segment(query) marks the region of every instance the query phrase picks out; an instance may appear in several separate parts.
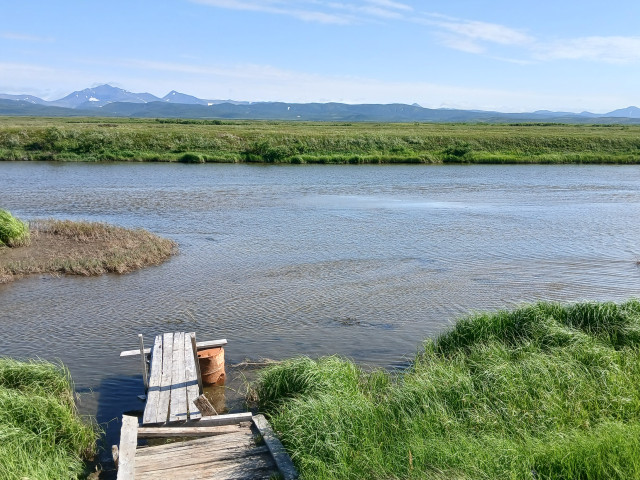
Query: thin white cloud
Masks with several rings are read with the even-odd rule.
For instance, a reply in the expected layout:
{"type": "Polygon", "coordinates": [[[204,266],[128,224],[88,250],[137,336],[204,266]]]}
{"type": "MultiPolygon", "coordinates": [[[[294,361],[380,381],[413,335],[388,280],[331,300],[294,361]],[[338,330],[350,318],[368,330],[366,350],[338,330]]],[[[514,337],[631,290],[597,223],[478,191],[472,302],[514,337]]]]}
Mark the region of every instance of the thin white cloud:
{"type": "Polygon", "coordinates": [[[0,32],[0,38],[17,41],[26,42],[41,43],[45,42],[49,43],[54,41],[54,39],[50,37],[44,37],[28,34],[19,33],[13,32],[0,32]]]}
{"type": "Polygon", "coordinates": [[[380,19],[402,19],[406,13],[411,12],[412,7],[402,3],[390,0],[365,0],[340,2],[331,0],[262,0],[189,0],[192,2],[219,8],[260,12],[287,16],[310,22],[329,24],[348,25],[380,19]]]}
{"type": "Polygon", "coordinates": [[[310,9],[304,9],[294,6],[295,2],[273,0],[259,1],[221,0],[190,0],[191,2],[221,8],[236,10],[263,12],[273,14],[289,16],[305,21],[329,24],[340,24],[344,25],[352,23],[352,19],[350,17],[338,14],[310,9]]]}
{"type": "Polygon", "coordinates": [[[548,44],[539,45],[536,49],[535,57],[544,60],[584,60],[609,63],[630,63],[640,61],[640,37],[608,36],[592,36],[588,37],[561,40],[548,44]]]}
{"type": "Polygon", "coordinates": [[[469,53],[478,54],[484,54],[489,52],[489,46],[494,45],[515,47],[529,46],[535,44],[535,38],[522,31],[499,24],[458,18],[435,13],[428,13],[421,17],[412,18],[412,21],[431,27],[437,39],[447,47],[469,53]]]}
{"type": "Polygon", "coordinates": [[[411,6],[405,4],[390,0],[365,0],[367,3],[374,4],[380,7],[391,9],[395,9],[407,12],[414,10],[411,6]]]}

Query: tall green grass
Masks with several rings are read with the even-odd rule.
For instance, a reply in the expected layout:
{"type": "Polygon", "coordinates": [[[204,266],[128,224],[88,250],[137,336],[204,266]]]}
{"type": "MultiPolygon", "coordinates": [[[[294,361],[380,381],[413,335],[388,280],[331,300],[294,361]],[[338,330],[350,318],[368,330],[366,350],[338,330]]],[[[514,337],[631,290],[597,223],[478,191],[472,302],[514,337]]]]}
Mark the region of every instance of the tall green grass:
{"type": "Polygon", "coordinates": [[[396,375],[380,370],[366,371],[347,360],[335,357],[294,359],[263,370],[256,388],[261,408],[266,411],[305,479],[625,479],[640,478],[640,301],[634,300],[624,303],[585,303],[569,306],[543,302],[509,311],[475,315],[459,320],[450,332],[426,343],[409,370],[396,375]]]}
{"type": "Polygon", "coordinates": [[[64,367],[41,361],[21,362],[13,359],[0,357],[0,480],[31,479],[78,479],[84,468],[83,459],[92,456],[94,452],[97,429],[80,418],[77,413],[73,396],[73,388],[68,371],[64,367]]]}
{"type": "Polygon", "coordinates": [[[30,232],[28,224],[18,219],[6,210],[0,209],[0,246],[5,245],[12,247],[23,246],[28,245],[30,241],[30,232]]]}
{"type": "Polygon", "coordinates": [[[319,164],[408,163],[640,163],[640,126],[626,125],[576,125],[514,124],[510,125],[464,124],[413,124],[276,122],[244,121],[232,122],[134,120],[130,119],[75,119],[20,118],[0,117],[0,160],[121,161],[150,161],[195,163],[216,162],[307,163],[319,164]]]}

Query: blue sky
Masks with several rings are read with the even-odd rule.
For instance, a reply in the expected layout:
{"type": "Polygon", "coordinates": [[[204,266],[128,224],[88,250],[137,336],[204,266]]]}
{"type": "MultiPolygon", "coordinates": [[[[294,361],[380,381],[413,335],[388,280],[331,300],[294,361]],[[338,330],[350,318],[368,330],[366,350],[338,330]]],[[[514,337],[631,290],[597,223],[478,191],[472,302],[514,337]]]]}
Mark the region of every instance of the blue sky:
{"type": "Polygon", "coordinates": [[[375,103],[417,103],[426,107],[466,108],[507,111],[552,110],[604,112],[640,103],[640,3],[636,0],[475,1],[467,0],[432,1],[372,0],[278,0],[60,1],[0,1],[0,93],[28,93],[52,100],[76,90],[105,83],[136,92],[146,91],[162,97],[173,89],[203,98],[259,101],[375,103]]]}

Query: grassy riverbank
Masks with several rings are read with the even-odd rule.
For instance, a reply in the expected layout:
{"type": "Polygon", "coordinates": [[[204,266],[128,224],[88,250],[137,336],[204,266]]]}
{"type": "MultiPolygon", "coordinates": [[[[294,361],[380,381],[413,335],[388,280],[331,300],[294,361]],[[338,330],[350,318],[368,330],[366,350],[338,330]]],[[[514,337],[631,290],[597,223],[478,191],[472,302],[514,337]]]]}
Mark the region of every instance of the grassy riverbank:
{"type": "Polygon", "coordinates": [[[63,480],[77,478],[82,474],[84,466],[83,460],[93,455],[98,431],[94,426],[86,423],[78,416],[74,401],[73,387],[68,373],[63,367],[40,361],[22,362],[7,358],[0,358],[0,480],[26,479],[63,480]]]}
{"type": "Polygon", "coordinates": [[[426,344],[410,369],[396,376],[383,371],[365,372],[348,360],[331,357],[315,361],[304,358],[291,360],[264,370],[257,389],[260,401],[305,479],[505,479],[640,479],[640,300],[622,304],[588,303],[570,306],[542,303],[507,312],[480,314],[459,320],[451,331],[426,344]]]}
{"type": "Polygon", "coordinates": [[[194,163],[215,162],[316,163],[499,163],[609,163],[640,164],[640,126],[622,125],[599,125],[514,124],[510,125],[461,124],[430,124],[316,123],[201,120],[164,120],[69,118],[32,118],[0,117],[0,160],[119,161],[150,161],[194,163]]]}
{"type": "Polygon", "coordinates": [[[8,282],[25,275],[46,273],[57,274],[97,275],[110,272],[125,273],[144,267],[161,263],[175,253],[177,248],[175,242],[162,238],[142,229],[131,230],[102,223],[88,222],[76,222],[60,220],[40,220],[30,222],[30,244],[12,248],[0,247],[0,283],[8,282]]]}

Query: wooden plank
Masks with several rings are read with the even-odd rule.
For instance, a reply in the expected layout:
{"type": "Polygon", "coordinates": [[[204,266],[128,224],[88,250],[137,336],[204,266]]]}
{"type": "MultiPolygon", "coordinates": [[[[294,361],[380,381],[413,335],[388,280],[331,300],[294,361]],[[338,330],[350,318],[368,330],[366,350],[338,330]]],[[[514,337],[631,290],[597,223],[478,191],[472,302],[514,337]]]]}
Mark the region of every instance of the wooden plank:
{"type": "Polygon", "coordinates": [[[133,416],[123,415],[118,459],[118,467],[117,480],[134,480],[135,459],[137,443],[137,437],[138,419],[133,416]]]}
{"type": "Polygon", "coordinates": [[[160,395],[156,416],[155,423],[163,423],[167,421],[169,410],[171,392],[172,376],[173,342],[173,333],[164,333],[162,342],[163,344],[163,364],[159,391],[160,395]]]}
{"type": "Polygon", "coordinates": [[[244,447],[241,449],[229,449],[214,451],[207,451],[203,450],[197,454],[192,453],[166,456],[160,458],[150,457],[137,459],[135,471],[137,479],[138,474],[154,472],[158,473],[158,478],[167,478],[167,472],[174,469],[187,468],[192,471],[205,466],[208,469],[213,469],[216,462],[232,461],[237,462],[242,459],[269,453],[267,446],[252,447],[244,447]]]}
{"type": "Polygon", "coordinates": [[[194,359],[195,366],[197,378],[199,389],[199,394],[202,395],[203,393],[203,386],[198,357],[197,354],[197,348],[195,332],[191,332],[189,333],[191,340],[192,348],[192,352],[194,359]]]}
{"type": "Polygon", "coordinates": [[[243,422],[252,421],[252,412],[242,412],[240,413],[227,414],[212,416],[204,416],[199,419],[176,424],[176,426],[216,426],[237,424],[243,422]]]}
{"type": "Polygon", "coordinates": [[[284,480],[292,480],[298,478],[298,473],[289,456],[279,439],[275,435],[270,425],[264,416],[261,414],[253,417],[253,421],[263,438],[265,443],[269,449],[278,468],[284,480]]]}
{"type": "Polygon", "coordinates": [[[199,480],[204,479],[227,480],[246,480],[271,479],[276,472],[276,468],[267,450],[265,453],[255,454],[236,459],[222,460],[207,462],[180,467],[175,467],[163,470],[148,470],[144,471],[136,469],[136,480],[156,479],[180,479],[199,480]]]}
{"type": "Polygon", "coordinates": [[[187,427],[138,427],[138,438],[160,438],[183,437],[200,437],[222,435],[240,432],[247,429],[239,425],[224,425],[222,426],[209,426],[201,427],[197,426],[187,427]]]}
{"type": "MultiPolygon", "coordinates": [[[[169,413],[169,422],[173,422],[181,420],[185,420],[188,418],[187,401],[187,389],[185,379],[185,351],[184,332],[174,333],[173,340],[172,374],[169,413]]],[[[186,354],[191,354],[191,351],[186,354]]]]}
{"type": "Polygon", "coordinates": [[[211,452],[234,449],[242,449],[255,446],[254,436],[249,428],[243,431],[218,436],[214,436],[179,442],[164,444],[138,449],[136,453],[136,459],[152,457],[161,459],[176,455],[191,456],[198,455],[203,452],[211,452]]]}
{"type": "Polygon", "coordinates": [[[160,387],[162,372],[163,351],[162,338],[162,334],[155,337],[152,357],[151,358],[151,372],[149,380],[149,386],[147,394],[147,399],[143,416],[143,424],[155,423],[157,416],[157,411],[160,394],[160,387]]]}
{"type": "MultiPolygon", "coordinates": [[[[201,350],[211,348],[224,346],[228,343],[226,339],[219,339],[216,340],[200,342],[196,342],[197,350],[201,350]]],[[[140,355],[140,349],[132,350],[122,351],[119,356],[121,357],[140,355]]],[[[148,348],[143,350],[145,354],[149,354],[152,349],[148,348]]]]}
{"type": "MultiPolygon", "coordinates": [[[[199,395],[199,391],[194,356],[187,353],[185,353],[185,378],[187,394],[187,407],[189,411],[189,419],[194,420],[201,418],[201,413],[193,402],[199,395]]],[[[190,334],[186,334],[184,340],[184,346],[185,352],[190,352],[192,348],[190,334]]]]}

